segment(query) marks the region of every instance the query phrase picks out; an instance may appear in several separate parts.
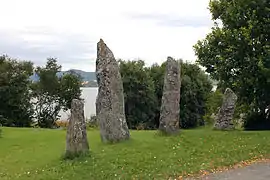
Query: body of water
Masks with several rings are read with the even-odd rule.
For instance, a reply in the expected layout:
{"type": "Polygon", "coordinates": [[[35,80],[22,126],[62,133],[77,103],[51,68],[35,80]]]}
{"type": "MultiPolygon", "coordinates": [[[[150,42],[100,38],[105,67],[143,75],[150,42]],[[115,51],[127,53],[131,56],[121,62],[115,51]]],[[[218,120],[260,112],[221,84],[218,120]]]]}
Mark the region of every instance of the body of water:
{"type": "MultiPolygon", "coordinates": [[[[91,116],[96,114],[96,107],[95,105],[96,99],[98,92],[98,88],[96,87],[90,87],[86,88],[81,88],[82,92],[81,98],[84,99],[84,109],[85,117],[89,119],[91,116]]],[[[64,112],[65,111],[60,111],[60,120],[66,120],[70,113],[70,111],[64,112]]]]}
{"type": "MultiPolygon", "coordinates": [[[[81,98],[85,99],[84,100],[84,110],[85,116],[88,120],[93,114],[94,116],[96,113],[96,107],[95,105],[96,99],[98,92],[98,88],[96,87],[86,87],[88,88],[83,87],[82,89],[81,87],[82,93],[81,98]]],[[[66,120],[70,114],[70,111],[64,112],[65,111],[60,111],[60,120],[66,120]]],[[[214,91],[216,88],[216,86],[214,86],[213,89],[214,91]]]]}

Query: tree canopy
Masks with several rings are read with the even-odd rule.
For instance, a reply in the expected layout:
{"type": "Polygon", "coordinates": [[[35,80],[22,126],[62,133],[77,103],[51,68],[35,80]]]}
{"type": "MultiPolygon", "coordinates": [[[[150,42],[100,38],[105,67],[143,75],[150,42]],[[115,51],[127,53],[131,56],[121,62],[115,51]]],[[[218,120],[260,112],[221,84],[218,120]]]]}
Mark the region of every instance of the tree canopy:
{"type": "Polygon", "coordinates": [[[55,122],[59,117],[59,113],[61,109],[67,110],[71,108],[71,103],[72,99],[80,99],[81,92],[80,88],[81,80],[79,76],[71,72],[64,75],[60,77],[57,76],[57,73],[61,71],[61,66],[57,64],[57,60],[53,58],[48,58],[47,63],[45,67],[37,67],[35,71],[39,77],[38,81],[32,84],[32,90],[33,98],[35,98],[35,118],[37,119],[39,127],[51,128],[55,126],[55,122]]]}
{"type": "Polygon", "coordinates": [[[61,70],[61,66],[57,65],[57,59],[49,58],[45,67],[40,67],[34,68],[32,62],[28,61],[21,61],[4,55],[0,57],[0,125],[6,126],[27,127],[31,126],[34,120],[36,120],[40,127],[52,128],[59,115],[59,111],[62,109],[66,110],[70,108],[72,99],[75,98],[79,99],[81,92],[80,87],[81,81],[79,76],[73,73],[68,73],[58,77],[56,73],[61,70]],[[40,79],[36,82],[31,82],[30,77],[35,70],[40,79]]]}
{"type": "MultiPolygon", "coordinates": [[[[80,99],[81,93],[81,77],[73,71],[65,73],[60,76],[61,67],[54,58],[48,58],[45,66],[39,66],[34,68],[32,62],[16,60],[3,55],[0,60],[0,123],[5,126],[15,126],[20,127],[31,126],[33,121],[37,122],[38,126],[44,128],[53,128],[57,126],[56,122],[59,118],[59,114],[60,110],[70,110],[72,98],[80,99]],[[38,77],[38,81],[30,81],[30,77],[34,72],[38,77]]],[[[146,67],[144,61],[127,61],[119,60],[120,72],[122,77],[125,100],[125,112],[129,128],[134,129],[156,129],[159,125],[159,118],[163,87],[166,62],[160,65],[155,64],[150,67],[146,67]]],[[[212,88],[211,82],[206,74],[195,64],[185,63],[181,61],[181,85],[180,122],[181,128],[193,128],[204,124],[203,116],[206,114],[206,100],[212,88]]]]}
{"type": "Polygon", "coordinates": [[[212,29],[212,32],[207,35],[205,39],[201,40],[194,46],[195,52],[198,58],[197,62],[206,68],[206,72],[210,73],[212,77],[220,82],[219,86],[222,88],[228,87],[234,90],[238,96],[239,103],[244,104],[248,107],[249,112],[262,114],[263,117],[266,118],[265,110],[270,103],[270,43],[269,39],[270,31],[270,4],[268,0],[212,0],[209,5],[209,8],[215,25],[212,29]]]}
{"type": "MultiPolygon", "coordinates": [[[[156,129],[159,124],[159,118],[162,95],[163,89],[165,68],[166,66],[166,62],[161,64],[162,65],[155,64],[150,67],[145,67],[144,61],[120,61],[120,69],[123,80],[125,97],[125,104],[127,120],[129,128],[133,128],[156,129]]],[[[200,69],[198,65],[184,62],[181,62],[181,86],[180,99],[180,124],[181,128],[193,128],[204,124],[203,116],[205,115],[206,105],[206,100],[212,89],[212,84],[207,75],[200,69]]]]}
{"type": "Polygon", "coordinates": [[[157,103],[157,99],[155,95],[155,91],[154,82],[150,75],[149,71],[145,67],[144,61],[120,61],[120,70],[123,81],[124,92],[125,96],[125,109],[127,121],[129,128],[134,129],[140,126],[140,125],[150,129],[156,128],[156,124],[154,121],[156,109],[158,108],[157,103]]]}
{"type": "Polygon", "coordinates": [[[28,77],[31,76],[33,72],[33,64],[28,61],[20,61],[20,62],[5,55],[0,56],[0,114],[0,124],[7,126],[16,126],[21,127],[30,126],[32,122],[32,117],[33,113],[32,106],[30,101],[31,97],[30,92],[30,86],[31,82],[28,77]]]}

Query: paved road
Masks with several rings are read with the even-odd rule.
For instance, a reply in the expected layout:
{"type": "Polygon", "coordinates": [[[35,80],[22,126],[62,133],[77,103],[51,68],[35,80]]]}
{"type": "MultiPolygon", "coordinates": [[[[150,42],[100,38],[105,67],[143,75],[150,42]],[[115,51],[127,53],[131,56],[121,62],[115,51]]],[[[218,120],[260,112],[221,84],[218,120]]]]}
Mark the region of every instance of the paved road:
{"type": "Polygon", "coordinates": [[[270,162],[266,162],[268,163],[259,163],[255,164],[242,168],[235,169],[220,173],[212,174],[208,176],[202,178],[198,178],[196,179],[207,180],[270,180],[270,162]]]}

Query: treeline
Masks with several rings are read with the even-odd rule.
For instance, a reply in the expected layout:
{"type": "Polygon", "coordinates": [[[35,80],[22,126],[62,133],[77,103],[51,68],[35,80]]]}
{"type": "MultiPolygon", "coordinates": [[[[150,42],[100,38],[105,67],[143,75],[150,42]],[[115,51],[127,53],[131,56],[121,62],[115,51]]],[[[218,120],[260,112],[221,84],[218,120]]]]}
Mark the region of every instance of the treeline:
{"type": "Polygon", "coordinates": [[[47,59],[47,64],[43,67],[34,68],[33,63],[29,61],[19,61],[5,55],[0,57],[0,124],[4,126],[21,127],[29,127],[35,125],[44,128],[51,128],[55,127],[55,122],[59,116],[59,111],[62,109],[69,109],[71,105],[71,100],[74,98],[79,98],[81,94],[80,85],[81,81],[79,76],[73,73],[67,73],[60,77],[56,74],[61,71],[61,66],[58,65],[56,59],[51,58],[47,59]],[[30,76],[35,72],[39,76],[39,80],[35,82],[30,81],[30,76]],[[34,125],[34,119],[36,123],[34,125]]]}
{"type": "Polygon", "coordinates": [[[238,98],[237,107],[236,111],[245,113],[244,123],[245,129],[270,129],[270,60],[270,43],[269,39],[270,35],[270,5],[269,0],[250,0],[240,1],[214,0],[209,3],[209,8],[212,18],[215,23],[210,33],[208,33],[204,39],[198,41],[194,47],[195,53],[199,64],[204,67],[211,77],[219,82],[219,87],[223,89],[229,87],[237,94],[238,98]]]}
{"type": "MultiPolygon", "coordinates": [[[[62,109],[66,110],[70,108],[72,98],[79,98],[81,94],[80,86],[82,80],[78,74],[74,73],[66,73],[59,77],[57,73],[61,71],[61,66],[57,64],[56,59],[48,58],[45,66],[34,68],[33,63],[28,61],[19,61],[6,56],[0,56],[0,122],[3,126],[28,127],[35,125],[44,128],[54,128],[59,117],[59,111],[62,109]],[[31,81],[30,76],[35,72],[39,77],[38,81],[31,81]]],[[[120,72],[122,76],[125,98],[125,109],[127,121],[130,129],[156,129],[159,124],[159,117],[163,86],[164,77],[166,62],[160,65],[155,64],[150,67],[146,67],[144,61],[127,61],[119,60],[120,72]]],[[[211,109],[208,100],[212,93],[212,84],[208,76],[200,69],[198,65],[180,61],[181,71],[181,92],[180,115],[180,122],[181,128],[192,128],[206,124],[204,120],[209,120],[209,116],[204,115],[214,112],[218,105],[211,109]]]]}
{"type": "MultiPolygon", "coordinates": [[[[132,129],[156,129],[159,124],[159,117],[162,95],[166,63],[160,64],[162,65],[155,64],[150,67],[145,67],[144,61],[124,61],[120,60],[120,71],[122,76],[125,96],[125,109],[128,126],[132,129]]],[[[212,84],[208,76],[202,71],[198,65],[180,61],[181,71],[180,116],[180,124],[181,128],[192,128],[206,124],[203,118],[206,114],[206,105],[207,99],[211,96],[212,84]]]]}

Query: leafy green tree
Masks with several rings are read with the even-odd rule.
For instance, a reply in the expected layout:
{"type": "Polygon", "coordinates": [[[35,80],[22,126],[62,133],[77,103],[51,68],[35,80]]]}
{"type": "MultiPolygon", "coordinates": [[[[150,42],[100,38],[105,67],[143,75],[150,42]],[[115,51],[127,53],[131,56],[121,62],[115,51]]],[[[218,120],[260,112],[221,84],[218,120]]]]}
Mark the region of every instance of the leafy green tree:
{"type": "Polygon", "coordinates": [[[32,122],[33,109],[31,103],[30,86],[31,82],[29,79],[33,72],[33,64],[28,61],[20,61],[11,58],[5,55],[0,56],[0,113],[1,119],[0,117],[0,122],[3,126],[7,126],[26,127],[30,126],[32,122]]]}
{"type": "Polygon", "coordinates": [[[67,110],[71,108],[71,103],[72,99],[80,99],[81,93],[80,87],[82,82],[82,78],[79,74],[73,73],[66,73],[59,79],[60,87],[60,96],[62,100],[64,110],[67,110]]]}
{"type": "Polygon", "coordinates": [[[161,103],[163,92],[164,79],[164,75],[166,70],[166,64],[165,62],[160,65],[156,64],[153,64],[148,70],[152,79],[153,79],[154,83],[155,93],[157,100],[156,108],[155,113],[155,118],[154,122],[156,127],[160,126],[159,125],[160,111],[161,103]]]}
{"type": "MultiPolygon", "coordinates": [[[[180,108],[180,122],[181,128],[190,128],[195,127],[199,125],[204,125],[203,116],[205,115],[206,105],[206,100],[210,92],[211,92],[212,86],[211,82],[208,77],[196,64],[184,63],[181,61],[181,75],[180,108]]],[[[158,126],[159,122],[159,118],[160,110],[162,95],[163,91],[164,77],[166,62],[165,62],[160,65],[155,64],[149,68],[150,72],[150,76],[151,76],[154,82],[155,88],[155,93],[157,98],[157,102],[155,114],[155,122],[158,126]]]]}
{"type": "MultiPolygon", "coordinates": [[[[164,77],[166,65],[166,62],[161,64],[162,65],[155,64],[150,67],[145,67],[144,61],[125,61],[119,60],[121,76],[122,76],[125,98],[125,110],[129,128],[133,129],[137,128],[150,129],[156,129],[159,125],[160,108],[163,91],[164,77]]],[[[205,124],[202,117],[205,115],[206,107],[206,101],[212,88],[211,82],[206,74],[195,64],[181,63],[181,72],[182,84],[181,88],[180,123],[182,128],[190,128],[205,124]]]]}
{"type": "Polygon", "coordinates": [[[154,83],[151,77],[149,71],[145,67],[144,61],[124,61],[120,60],[120,72],[122,77],[124,90],[125,100],[125,109],[127,121],[129,128],[134,129],[140,127],[146,129],[151,129],[156,128],[156,124],[154,122],[155,113],[157,106],[157,100],[155,94],[155,90],[154,83]]]}
{"type": "Polygon", "coordinates": [[[212,85],[207,75],[202,71],[198,65],[185,62],[181,62],[181,82],[180,105],[180,124],[181,128],[193,128],[199,126],[204,125],[203,117],[206,112],[206,101],[208,96],[212,89],[212,85]]]}
{"type": "Polygon", "coordinates": [[[32,90],[33,96],[35,99],[35,118],[37,119],[39,127],[48,128],[52,128],[55,126],[55,122],[59,117],[59,113],[61,109],[67,110],[70,109],[72,99],[79,98],[81,93],[80,86],[80,77],[72,73],[68,73],[63,75],[64,76],[58,77],[57,75],[61,70],[61,66],[57,64],[57,60],[53,58],[48,58],[47,63],[45,67],[38,67],[35,71],[38,76],[39,76],[39,80],[35,83],[33,83],[32,90]]]}
{"type": "Polygon", "coordinates": [[[206,68],[206,71],[211,74],[212,77],[220,82],[220,87],[223,88],[229,87],[237,93],[239,102],[240,102],[249,106],[248,110],[249,114],[258,114],[259,119],[264,119],[268,118],[266,109],[270,103],[270,45],[269,41],[270,29],[270,4],[268,0],[212,0],[209,5],[213,20],[215,21],[215,25],[212,29],[212,32],[207,35],[205,39],[201,40],[194,46],[195,52],[198,57],[198,63],[206,68]]]}

